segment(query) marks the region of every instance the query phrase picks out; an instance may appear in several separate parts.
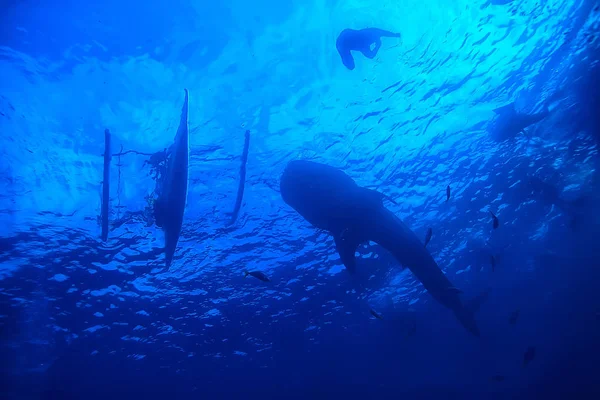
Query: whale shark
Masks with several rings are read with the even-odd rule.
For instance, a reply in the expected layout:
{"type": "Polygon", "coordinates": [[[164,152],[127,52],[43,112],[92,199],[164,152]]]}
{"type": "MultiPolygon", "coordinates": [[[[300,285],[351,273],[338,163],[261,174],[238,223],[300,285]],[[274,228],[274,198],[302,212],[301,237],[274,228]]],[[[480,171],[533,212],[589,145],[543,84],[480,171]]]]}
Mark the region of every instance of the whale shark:
{"type": "Polygon", "coordinates": [[[480,336],[480,332],[475,320],[474,314],[486,297],[487,293],[479,296],[469,303],[464,303],[461,299],[461,291],[452,285],[420,240],[400,219],[385,207],[383,203],[384,195],[377,191],[358,186],[352,178],[342,171],[332,166],[305,160],[295,160],[288,163],[280,179],[280,190],[283,200],[313,226],[328,232],[333,236],[336,249],[344,266],[351,273],[356,270],[355,251],[360,244],[371,241],[380,245],[392,254],[402,266],[408,268],[438,302],[453,311],[459,322],[473,335],[480,336]]]}
{"type": "Polygon", "coordinates": [[[495,141],[503,141],[514,137],[530,126],[536,124],[549,116],[556,108],[555,104],[545,105],[541,111],[536,113],[524,113],[517,111],[514,102],[507,105],[497,108],[493,110],[496,116],[489,129],[491,136],[495,141]]]}
{"type": "Polygon", "coordinates": [[[189,146],[188,111],[188,90],[184,89],[185,95],[178,129],[173,144],[169,150],[164,181],[159,195],[154,204],[154,213],[157,226],[163,229],[165,237],[165,259],[167,268],[170,267],[177,245],[181,230],[187,198],[188,186],[189,146]]]}

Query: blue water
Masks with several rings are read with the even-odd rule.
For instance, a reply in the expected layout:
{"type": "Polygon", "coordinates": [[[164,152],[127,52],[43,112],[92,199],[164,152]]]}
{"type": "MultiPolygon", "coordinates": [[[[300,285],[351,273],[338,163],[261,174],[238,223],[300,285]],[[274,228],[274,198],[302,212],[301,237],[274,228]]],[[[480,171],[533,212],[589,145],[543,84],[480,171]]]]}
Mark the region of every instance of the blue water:
{"type": "Polygon", "coordinates": [[[0,5],[0,393],[3,399],[163,399],[323,399],[336,398],[477,399],[600,398],[600,336],[600,164],[597,145],[600,138],[600,14],[598,1],[574,0],[505,1],[373,0],[137,1],[4,0],[0,5]],[[330,235],[313,227],[281,199],[278,182],[288,161],[306,158],[340,168],[359,184],[386,194],[385,204],[423,240],[429,227],[434,232],[427,249],[466,300],[492,289],[476,316],[482,337],[473,337],[392,256],[373,242],[359,246],[356,275],[345,271],[330,235]],[[165,268],[164,235],[151,216],[158,183],[148,160],[174,143],[185,89],[189,90],[190,167],[187,203],[181,236],[171,268],[165,268]],[[356,69],[345,68],[335,47],[336,37],[346,28],[376,27],[401,33],[401,38],[386,38],[373,60],[355,53],[356,69]],[[111,131],[109,239],[102,242],[100,221],[105,128],[111,131]],[[531,115],[552,104],[548,117],[514,133],[504,128],[514,120],[493,111],[512,102],[522,115],[531,115]],[[251,131],[243,203],[235,224],[229,224],[236,198],[245,130],[251,131]],[[263,271],[271,280],[268,284],[243,274],[243,269],[263,271]],[[533,360],[524,361],[529,348],[535,348],[533,360]],[[500,219],[494,230],[490,211],[500,219]]]}

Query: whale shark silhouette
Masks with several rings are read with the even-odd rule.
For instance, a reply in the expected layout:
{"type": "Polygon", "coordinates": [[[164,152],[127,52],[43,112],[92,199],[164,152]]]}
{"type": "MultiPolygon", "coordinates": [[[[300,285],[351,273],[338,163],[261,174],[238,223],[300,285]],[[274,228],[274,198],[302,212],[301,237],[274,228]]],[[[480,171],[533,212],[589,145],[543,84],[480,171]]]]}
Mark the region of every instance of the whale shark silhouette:
{"type": "Polygon", "coordinates": [[[166,267],[170,266],[173,258],[180,234],[183,221],[184,212],[186,204],[188,187],[189,147],[188,108],[188,90],[184,88],[185,94],[184,103],[182,109],[179,126],[175,137],[174,142],[169,151],[166,170],[165,179],[162,190],[154,204],[154,211],[156,224],[163,229],[165,236],[165,255],[166,267]]]}
{"type": "Polygon", "coordinates": [[[417,236],[397,217],[383,205],[383,194],[374,190],[358,186],[353,179],[337,168],[310,161],[296,160],[289,162],[281,178],[280,187],[283,200],[315,227],[327,231],[333,235],[337,251],[346,269],[353,273],[356,269],[355,251],[360,244],[370,241],[376,242],[391,253],[404,267],[408,267],[427,290],[437,301],[453,311],[460,323],[473,335],[479,336],[480,332],[473,315],[487,296],[487,292],[477,297],[469,304],[462,303],[460,296],[461,291],[453,286],[417,236]]]}
{"type": "Polygon", "coordinates": [[[497,141],[502,141],[513,138],[518,134],[524,132],[525,129],[541,121],[550,115],[557,108],[550,104],[550,106],[545,105],[541,111],[536,113],[525,113],[517,111],[514,102],[507,105],[494,109],[493,111],[497,116],[490,126],[490,133],[493,139],[497,141]]]}

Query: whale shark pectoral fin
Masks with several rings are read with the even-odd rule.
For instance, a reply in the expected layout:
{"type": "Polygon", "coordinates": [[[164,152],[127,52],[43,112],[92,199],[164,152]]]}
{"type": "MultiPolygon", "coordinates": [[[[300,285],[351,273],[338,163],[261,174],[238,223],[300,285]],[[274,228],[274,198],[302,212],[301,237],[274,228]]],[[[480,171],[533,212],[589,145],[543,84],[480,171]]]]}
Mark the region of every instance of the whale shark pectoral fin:
{"type": "Polygon", "coordinates": [[[343,264],[349,272],[354,273],[356,270],[356,262],[355,253],[357,248],[360,243],[356,235],[354,235],[348,228],[340,234],[334,236],[334,239],[337,251],[343,264]]]}

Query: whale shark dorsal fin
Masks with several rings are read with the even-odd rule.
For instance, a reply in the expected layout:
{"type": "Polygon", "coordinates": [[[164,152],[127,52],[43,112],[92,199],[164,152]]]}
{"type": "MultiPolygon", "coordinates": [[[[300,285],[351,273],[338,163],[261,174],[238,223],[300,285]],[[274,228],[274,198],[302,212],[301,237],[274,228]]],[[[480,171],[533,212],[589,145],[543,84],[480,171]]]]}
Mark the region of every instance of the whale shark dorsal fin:
{"type": "Polygon", "coordinates": [[[500,115],[512,114],[516,114],[515,104],[516,103],[512,102],[504,106],[497,108],[493,110],[494,113],[500,115]]]}
{"type": "Polygon", "coordinates": [[[358,233],[349,228],[348,228],[338,234],[334,235],[334,239],[337,251],[343,264],[349,272],[354,273],[356,269],[356,262],[355,253],[358,246],[361,242],[358,233]]]}

